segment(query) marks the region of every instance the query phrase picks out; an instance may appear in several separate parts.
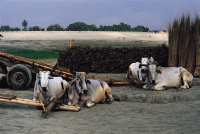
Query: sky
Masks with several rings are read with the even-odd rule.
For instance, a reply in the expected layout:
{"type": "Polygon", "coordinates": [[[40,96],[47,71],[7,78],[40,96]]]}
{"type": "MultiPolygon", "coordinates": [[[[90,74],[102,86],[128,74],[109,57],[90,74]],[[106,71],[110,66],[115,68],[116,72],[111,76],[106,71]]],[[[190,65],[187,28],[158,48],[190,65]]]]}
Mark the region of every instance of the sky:
{"type": "Polygon", "coordinates": [[[126,24],[131,25],[132,28],[141,25],[147,27],[151,30],[161,30],[159,29],[167,30],[169,24],[177,17],[181,18],[182,14],[186,14],[190,13],[192,16],[196,14],[200,15],[200,10],[199,6],[200,4],[200,0],[1,0],[0,5],[0,26],[8,25],[13,28],[17,27],[22,29],[22,22],[24,19],[28,21],[28,27],[38,26],[41,28],[46,28],[53,24],[59,24],[61,27],[66,28],[71,24],[77,22],[83,22],[89,25],[95,24],[98,28],[101,25],[108,25],[112,26],[114,24],[119,25],[122,21],[126,24]]]}

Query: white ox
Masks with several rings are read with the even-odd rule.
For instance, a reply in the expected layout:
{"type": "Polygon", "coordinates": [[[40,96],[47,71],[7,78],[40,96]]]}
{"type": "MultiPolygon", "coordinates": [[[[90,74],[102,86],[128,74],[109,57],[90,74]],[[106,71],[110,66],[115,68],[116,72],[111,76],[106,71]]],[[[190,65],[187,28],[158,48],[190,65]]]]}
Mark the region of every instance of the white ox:
{"type": "Polygon", "coordinates": [[[139,84],[138,81],[138,80],[141,81],[145,81],[146,77],[146,72],[148,64],[147,61],[148,63],[148,58],[142,58],[141,61],[141,63],[137,62],[136,63],[132,63],[129,67],[129,70],[127,72],[127,79],[133,79],[133,82],[137,84],[139,84]]]}
{"type": "Polygon", "coordinates": [[[37,89],[39,92],[39,94],[42,101],[49,101],[51,100],[58,95],[63,91],[66,91],[69,87],[69,83],[61,78],[62,77],[54,77],[50,76],[50,71],[38,71],[40,72],[36,74],[36,79],[34,89],[34,95],[33,100],[38,100],[37,93],[37,89]]]}
{"type": "Polygon", "coordinates": [[[84,72],[76,72],[75,76],[70,85],[70,87],[68,93],[69,100],[68,105],[80,105],[86,103],[86,107],[91,107],[100,102],[104,100],[114,101],[114,97],[113,99],[111,92],[111,89],[106,82],[103,82],[99,80],[87,79],[86,78],[86,73],[84,72]]]}
{"type": "Polygon", "coordinates": [[[189,83],[191,83],[193,79],[193,75],[184,68],[182,66],[180,67],[156,67],[156,65],[153,58],[149,58],[151,59],[147,62],[149,63],[148,68],[148,73],[146,81],[146,85],[143,86],[144,89],[150,89],[148,88],[155,90],[164,90],[166,86],[167,87],[176,87],[181,86],[181,88],[189,88],[188,82],[189,83]]]}

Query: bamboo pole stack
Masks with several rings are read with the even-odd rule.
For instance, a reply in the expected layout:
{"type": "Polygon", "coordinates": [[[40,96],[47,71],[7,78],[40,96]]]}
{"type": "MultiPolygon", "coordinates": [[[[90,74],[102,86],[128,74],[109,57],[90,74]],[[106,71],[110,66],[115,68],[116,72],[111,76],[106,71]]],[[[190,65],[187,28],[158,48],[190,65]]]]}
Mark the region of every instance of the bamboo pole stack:
{"type": "Polygon", "coordinates": [[[195,76],[200,76],[200,44],[199,40],[200,24],[200,20],[198,15],[196,15],[196,18],[192,22],[189,13],[187,16],[183,15],[181,19],[175,19],[172,25],[170,23],[169,28],[169,49],[168,66],[172,67],[181,66],[185,68],[195,76]]]}

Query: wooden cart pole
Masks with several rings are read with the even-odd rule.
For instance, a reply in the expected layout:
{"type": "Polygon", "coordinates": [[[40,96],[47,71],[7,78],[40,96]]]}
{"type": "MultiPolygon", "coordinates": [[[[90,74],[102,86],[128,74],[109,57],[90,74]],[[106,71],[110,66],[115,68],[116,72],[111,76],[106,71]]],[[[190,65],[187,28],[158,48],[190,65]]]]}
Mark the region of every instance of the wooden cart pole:
{"type": "Polygon", "coordinates": [[[39,94],[39,93],[38,89],[37,92],[36,90],[39,101],[43,108],[43,110],[45,110],[45,106],[42,101],[39,94]]]}

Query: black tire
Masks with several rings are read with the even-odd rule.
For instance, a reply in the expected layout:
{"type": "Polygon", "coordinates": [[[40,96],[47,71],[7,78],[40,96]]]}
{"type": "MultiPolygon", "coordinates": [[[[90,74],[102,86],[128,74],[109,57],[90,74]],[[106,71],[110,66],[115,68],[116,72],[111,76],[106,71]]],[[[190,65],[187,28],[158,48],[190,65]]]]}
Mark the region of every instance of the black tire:
{"type": "Polygon", "coordinates": [[[31,84],[32,78],[32,74],[30,70],[25,65],[19,64],[15,64],[17,65],[12,66],[8,72],[6,77],[8,85],[13,89],[16,90],[22,90],[27,89],[27,87],[31,84]]]}

